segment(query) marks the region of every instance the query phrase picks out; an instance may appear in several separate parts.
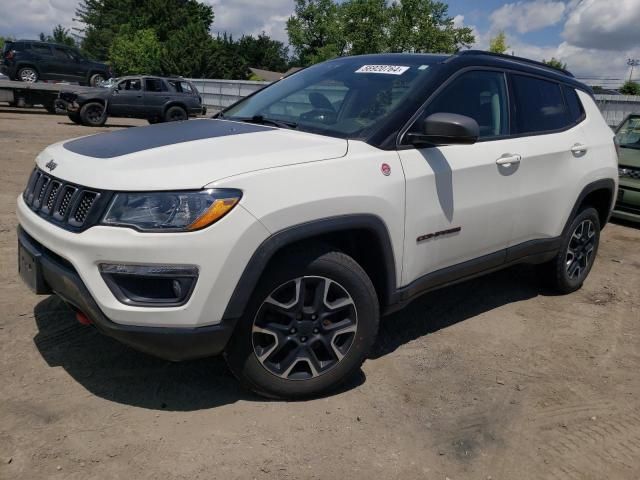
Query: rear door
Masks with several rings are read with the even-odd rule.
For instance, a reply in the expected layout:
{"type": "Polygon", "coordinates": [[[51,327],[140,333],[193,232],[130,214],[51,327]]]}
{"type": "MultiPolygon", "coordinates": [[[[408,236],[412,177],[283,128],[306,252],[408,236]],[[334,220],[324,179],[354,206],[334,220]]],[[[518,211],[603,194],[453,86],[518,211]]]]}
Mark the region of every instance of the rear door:
{"type": "Polygon", "coordinates": [[[513,96],[513,121],[512,128],[516,136],[514,147],[522,156],[519,172],[519,194],[514,200],[513,237],[511,245],[515,246],[533,240],[548,239],[560,235],[566,221],[567,209],[571,210],[579,192],[575,192],[575,186],[581,183],[581,176],[588,158],[588,141],[580,125],[585,117],[583,108],[575,91],[554,81],[524,74],[511,74],[510,79],[513,96]]]}
{"type": "Polygon", "coordinates": [[[52,50],[48,44],[40,43],[32,43],[30,46],[30,53],[41,80],[54,80],[59,78],[56,73],[55,64],[52,50]]]}
{"type": "Polygon", "coordinates": [[[110,97],[108,110],[110,115],[117,116],[134,117],[143,115],[143,103],[142,78],[127,78],[119,82],[112,92],[110,97]]]}
{"type": "Polygon", "coordinates": [[[144,93],[143,112],[150,117],[159,117],[163,112],[164,106],[171,98],[167,86],[163,80],[159,78],[144,78],[144,93]]]}

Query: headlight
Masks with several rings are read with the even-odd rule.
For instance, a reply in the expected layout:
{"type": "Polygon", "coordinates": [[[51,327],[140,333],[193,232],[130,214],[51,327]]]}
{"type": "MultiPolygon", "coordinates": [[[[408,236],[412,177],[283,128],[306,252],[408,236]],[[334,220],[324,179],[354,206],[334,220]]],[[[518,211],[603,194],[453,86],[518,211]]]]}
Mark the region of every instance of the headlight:
{"type": "Polygon", "coordinates": [[[160,232],[193,231],[207,227],[225,216],[238,202],[242,195],[239,190],[227,189],[210,189],[200,191],[116,193],[101,224],[116,226],[132,227],[141,231],[160,232]]]}

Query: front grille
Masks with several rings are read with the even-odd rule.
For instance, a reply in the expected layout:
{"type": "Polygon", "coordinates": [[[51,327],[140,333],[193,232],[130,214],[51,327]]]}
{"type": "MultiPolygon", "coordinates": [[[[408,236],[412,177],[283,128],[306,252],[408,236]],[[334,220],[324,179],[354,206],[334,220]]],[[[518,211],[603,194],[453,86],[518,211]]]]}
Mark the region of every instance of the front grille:
{"type": "Polygon", "coordinates": [[[52,176],[37,168],[36,167],[31,175],[26,188],[23,194],[23,198],[26,204],[43,218],[64,228],[74,231],[84,230],[98,223],[110,196],[109,192],[100,191],[67,182],[52,176]]]}
{"type": "Polygon", "coordinates": [[[628,167],[619,167],[619,174],[620,178],[629,178],[637,180],[640,180],[640,168],[628,167]]]}

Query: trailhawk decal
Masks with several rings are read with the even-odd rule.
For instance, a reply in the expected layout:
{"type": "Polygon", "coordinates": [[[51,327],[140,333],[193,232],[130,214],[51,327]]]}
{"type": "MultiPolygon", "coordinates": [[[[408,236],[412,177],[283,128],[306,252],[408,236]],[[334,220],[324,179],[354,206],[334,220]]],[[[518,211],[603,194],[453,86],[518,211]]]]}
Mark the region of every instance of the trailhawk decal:
{"type": "Polygon", "coordinates": [[[462,227],[456,227],[454,228],[445,230],[420,236],[417,239],[417,243],[420,243],[429,240],[441,237],[458,233],[462,232],[462,227]]]}
{"type": "Polygon", "coordinates": [[[402,75],[411,68],[407,66],[381,65],[364,65],[354,73],[374,73],[379,74],[398,75],[402,75]]]}
{"type": "Polygon", "coordinates": [[[111,158],[169,145],[212,138],[252,133],[274,130],[273,127],[221,120],[204,119],[179,122],[173,122],[149,126],[125,129],[110,133],[98,134],[66,142],[64,148],[74,153],[96,158],[111,158]]]}

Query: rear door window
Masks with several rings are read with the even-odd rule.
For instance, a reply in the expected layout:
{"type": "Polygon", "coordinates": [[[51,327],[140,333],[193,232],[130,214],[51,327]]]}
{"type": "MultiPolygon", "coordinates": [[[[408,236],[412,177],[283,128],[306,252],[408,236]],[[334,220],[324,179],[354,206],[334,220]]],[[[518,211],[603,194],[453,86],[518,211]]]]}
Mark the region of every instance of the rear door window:
{"type": "Polygon", "coordinates": [[[167,91],[163,81],[161,79],[153,78],[146,78],[145,81],[145,91],[150,92],[160,92],[167,91]]]}
{"type": "Polygon", "coordinates": [[[66,60],[64,61],[72,60],[72,58],[69,54],[68,50],[60,47],[54,47],[53,49],[53,53],[54,57],[60,60],[66,60]]]}
{"type": "Polygon", "coordinates": [[[558,130],[568,127],[573,123],[570,119],[560,85],[555,82],[522,75],[512,75],[512,83],[514,94],[516,133],[524,134],[533,133],[540,133],[558,130]]]}

